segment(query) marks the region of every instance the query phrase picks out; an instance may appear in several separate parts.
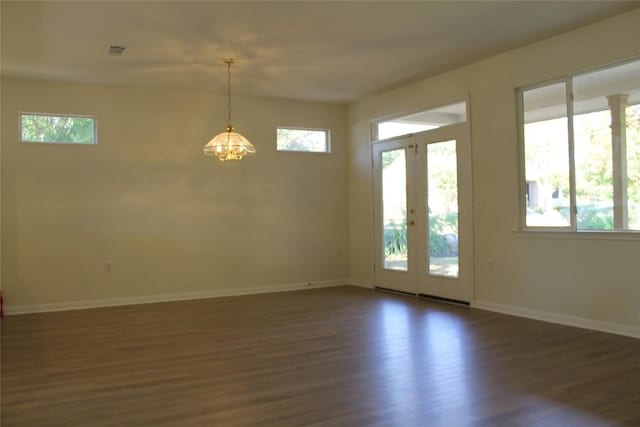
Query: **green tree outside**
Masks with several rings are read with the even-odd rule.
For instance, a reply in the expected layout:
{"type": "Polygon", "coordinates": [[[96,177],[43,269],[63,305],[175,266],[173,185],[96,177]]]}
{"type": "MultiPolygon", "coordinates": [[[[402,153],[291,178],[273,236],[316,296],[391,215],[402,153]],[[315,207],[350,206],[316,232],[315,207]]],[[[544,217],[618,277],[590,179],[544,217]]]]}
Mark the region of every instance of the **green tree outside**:
{"type": "Polygon", "coordinates": [[[21,137],[22,141],[33,142],[58,143],[85,144],[91,144],[95,143],[94,138],[95,132],[94,119],[86,117],[52,116],[37,115],[22,115],[21,120],[21,137]]]}

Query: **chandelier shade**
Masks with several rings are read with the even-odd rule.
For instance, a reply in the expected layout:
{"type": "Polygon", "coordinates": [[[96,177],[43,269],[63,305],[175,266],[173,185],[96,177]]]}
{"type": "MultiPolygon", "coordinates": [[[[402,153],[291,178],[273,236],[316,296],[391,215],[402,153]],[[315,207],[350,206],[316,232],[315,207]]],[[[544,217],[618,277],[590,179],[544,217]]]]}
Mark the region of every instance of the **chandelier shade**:
{"type": "Polygon", "coordinates": [[[216,156],[220,161],[231,160],[241,160],[248,154],[252,154],[256,152],[256,150],[252,143],[247,140],[244,136],[234,131],[233,127],[228,127],[226,131],[218,134],[209,141],[204,148],[204,154],[210,156],[216,156]]]}
{"type": "Polygon", "coordinates": [[[252,154],[256,152],[255,146],[242,135],[234,131],[235,130],[231,123],[231,79],[230,68],[234,61],[232,58],[228,58],[223,61],[227,66],[227,73],[228,77],[227,81],[228,93],[227,91],[228,109],[228,115],[226,131],[220,133],[211,139],[203,148],[204,154],[210,156],[216,156],[220,161],[233,160],[242,160],[248,154],[252,154]]]}

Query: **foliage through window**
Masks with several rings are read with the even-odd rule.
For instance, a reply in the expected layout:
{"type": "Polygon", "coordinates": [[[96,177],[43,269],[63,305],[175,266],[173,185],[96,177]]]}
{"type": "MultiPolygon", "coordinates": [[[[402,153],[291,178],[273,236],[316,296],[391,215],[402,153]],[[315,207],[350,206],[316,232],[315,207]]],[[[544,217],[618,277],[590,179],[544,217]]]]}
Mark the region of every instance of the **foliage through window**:
{"type": "Polygon", "coordinates": [[[629,63],[578,75],[537,87],[519,90],[521,105],[521,134],[523,139],[524,191],[524,226],[529,227],[551,227],[572,230],[640,230],[640,76],[640,60],[629,63]]]}
{"type": "Polygon", "coordinates": [[[316,129],[286,128],[277,128],[277,151],[284,151],[312,152],[321,153],[330,153],[329,136],[328,130],[316,129]]]}
{"type": "Polygon", "coordinates": [[[94,117],[41,114],[24,113],[20,115],[20,138],[22,142],[70,144],[96,144],[96,121],[94,117]]]}

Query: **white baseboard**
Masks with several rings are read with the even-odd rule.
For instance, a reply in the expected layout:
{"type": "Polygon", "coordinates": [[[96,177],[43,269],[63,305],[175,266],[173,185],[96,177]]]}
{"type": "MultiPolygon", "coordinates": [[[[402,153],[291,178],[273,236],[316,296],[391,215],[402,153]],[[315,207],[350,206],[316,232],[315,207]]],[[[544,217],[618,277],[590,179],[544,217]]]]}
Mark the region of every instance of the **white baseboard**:
{"type": "Polygon", "coordinates": [[[570,326],[615,334],[627,336],[636,338],[640,338],[640,326],[630,325],[587,318],[533,309],[517,306],[507,305],[480,300],[475,300],[470,304],[474,308],[506,314],[570,326]]]}
{"type": "Polygon", "coordinates": [[[370,289],[374,289],[373,282],[354,279],[350,279],[347,283],[354,286],[370,289]]]}
{"type": "MultiPolygon", "coordinates": [[[[337,279],[335,280],[317,281],[282,284],[259,287],[228,289],[218,289],[203,291],[176,293],[124,298],[115,298],[57,303],[9,306],[5,306],[5,315],[11,315],[84,309],[152,303],[213,298],[312,289],[336,286],[351,285],[369,289],[373,288],[373,282],[351,279],[337,279]]],[[[509,305],[480,300],[475,300],[470,304],[474,308],[538,320],[637,338],[640,338],[640,327],[636,326],[604,321],[509,305]]]]}
{"type": "Polygon", "coordinates": [[[336,280],[316,281],[282,284],[259,287],[228,289],[218,289],[202,291],[175,293],[123,298],[114,298],[45,304],[6,306],[4,311],[5,315],[12,315],[34,313],[62,311],[119,306],[187,300],[191,300],[245,295],[303,290],[345,285],[350,284],[350,279],[338,279],[336,280]]]}

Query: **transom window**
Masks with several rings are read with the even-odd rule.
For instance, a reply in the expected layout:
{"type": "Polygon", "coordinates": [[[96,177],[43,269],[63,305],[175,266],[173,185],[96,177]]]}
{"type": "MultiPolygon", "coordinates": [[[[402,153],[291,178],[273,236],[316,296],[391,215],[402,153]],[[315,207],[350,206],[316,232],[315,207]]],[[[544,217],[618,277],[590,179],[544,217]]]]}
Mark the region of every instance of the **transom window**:
{"type": "Polygon", "coordinates": [[[640,230],[640,59],[628,63],[569,77],[550,83],[518,90],[520,109],[519,115],[523,157],[521,161],[524,169],[522,187],[523,227],[577,230],[640,230]]]}
{"type": "Polygon", "coordinates": [[[313,152],[316,153],[330,153],[330,148],[329,131],[325,129],[291,128],[277,127],[277,151],[313,152]]]}
{"type": "Polygon", "coordinates": [[[466,102],[459,102],[435,108],[374,123],[373,128],[373,140],[382,140],[404,135],[435,129],[444,126],[466,121],[466,102]]]}
{"type": "Polygon", "coordinates": [[[20,142],[33,143],[74,144],[97,144],[96,127],[96,121],[95,117],[87,116],[65,115],[36,113],[20,113],[20,142]]]}

